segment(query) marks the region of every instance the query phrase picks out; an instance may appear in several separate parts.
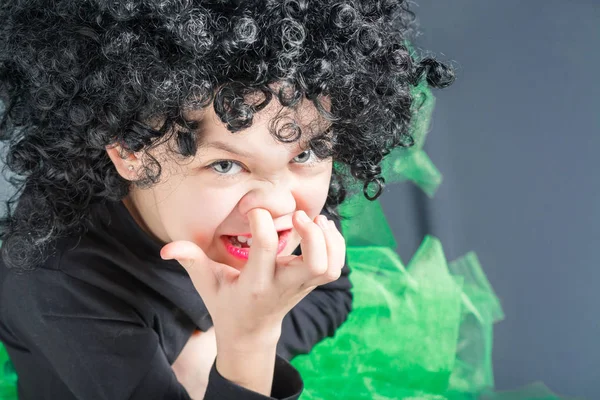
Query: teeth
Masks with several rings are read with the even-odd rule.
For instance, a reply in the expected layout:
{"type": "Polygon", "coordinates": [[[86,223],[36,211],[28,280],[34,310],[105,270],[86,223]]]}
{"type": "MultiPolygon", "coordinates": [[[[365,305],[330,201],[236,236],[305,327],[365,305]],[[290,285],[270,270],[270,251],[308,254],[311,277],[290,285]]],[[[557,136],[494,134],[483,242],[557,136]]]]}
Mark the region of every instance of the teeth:
{"type": "MultiPolygon", "coordinates": [[[[243,243],[248,245],[246,246],[251,246],[252,244],[252,238],[251,238],[244,236],[231,236],[232,240],[238,240],[236,241],[240,243],[238,244],[242,244],[243,243]]],[[[277,234],[281,235],[281,231],[277,234]]],[[[234,244],[236,243],[234,242],[233,242],[234,244]]]]}
{"type": "Polygon", "coordinates": [[[232,236],[231,235],[230,240],[233,245],[237,247],[244,247],[241,245],[245,244],[249,247],[250,247],[252,243],[252,239],[245,236],[232,236]]]}

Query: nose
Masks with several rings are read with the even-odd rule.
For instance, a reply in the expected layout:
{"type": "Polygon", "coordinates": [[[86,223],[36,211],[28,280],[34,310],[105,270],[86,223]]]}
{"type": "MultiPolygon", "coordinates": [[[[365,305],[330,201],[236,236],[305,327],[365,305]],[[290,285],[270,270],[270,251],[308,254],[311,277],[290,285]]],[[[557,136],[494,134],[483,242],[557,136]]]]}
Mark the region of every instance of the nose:
{"type": "Polygon", "coordinates": [[[296,201],[294,197],[292,188],[287,184],[280,182],[277,183],[263,182],[260,186],[248,192],[240,201],[238,207],[240,212],[244,217],[251,210],[255,208],[263,208],[270,212],[273,219],[293,213],[296,209],[296,201]]]}

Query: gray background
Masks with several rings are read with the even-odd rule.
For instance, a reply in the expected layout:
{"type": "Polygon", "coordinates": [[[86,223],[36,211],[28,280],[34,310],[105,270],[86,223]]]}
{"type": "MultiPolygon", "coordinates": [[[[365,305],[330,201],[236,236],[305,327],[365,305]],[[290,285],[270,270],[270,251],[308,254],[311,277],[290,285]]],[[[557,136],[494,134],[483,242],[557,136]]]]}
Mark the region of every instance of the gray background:
{"type": "Polygon", "coordinates": [[[441,59],[452,61],[457,68],[457,82],[448,89],[435,91],[437,102],[426,148],[429,155],[444,175],[444,180],[434,199],[430,200],[408,184],[391,185],[381,200],[396,235],[403,260],[409,260],[425,232],[440,237],[448,259],[454,259],[474,249],[502,303],[507,318],[495,326],[494,361],[497,389],[508,389],[541,380],[557,393],[589,399],[600,399],[600,194],[600,0],[546,1],[416,0],[419,6],[414,8],[421,23],[421,33],[416,43],[441,59]]]}

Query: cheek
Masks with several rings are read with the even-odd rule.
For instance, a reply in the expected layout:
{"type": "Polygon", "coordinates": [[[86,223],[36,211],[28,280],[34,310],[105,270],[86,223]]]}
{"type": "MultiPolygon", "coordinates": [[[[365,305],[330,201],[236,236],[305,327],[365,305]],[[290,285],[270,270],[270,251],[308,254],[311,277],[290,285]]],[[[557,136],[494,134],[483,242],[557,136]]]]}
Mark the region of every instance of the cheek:
{"type": "Polygon", "coordinates": [[[307,183],[296,190],[294,195],[297,203],[297,209],[305,211],[313,219],[320,213],[324,206],[326,201],[330,183],[331,173],[322,175],[317,179],[313,180],[309,183],[307,183]]]}
{"type": "Polygon", "coordinates": [[[169,193],[162,192],[162,202],[157,197],[157,203],[163,226],[172,240],[190,240],[201,246],[210,243],[216,230],[235,208],[237,202],[235,194],[217,190],[208,190],[192,179],[186,179],[174,190],[169,193]]]}
{"type": "MultiPolygon", "coordinates": [[[[298,188],[294,191],[294,195],[296,202],[297,210],[304,210],[312,220],[318,215],[319,215],[325,204],[329,188],[331,174],[329,173],[298,188]]],[[[284,251],[286,255],[290,255],[300,243],[300,237],[297,232],[294,232],[284,251]]]]}

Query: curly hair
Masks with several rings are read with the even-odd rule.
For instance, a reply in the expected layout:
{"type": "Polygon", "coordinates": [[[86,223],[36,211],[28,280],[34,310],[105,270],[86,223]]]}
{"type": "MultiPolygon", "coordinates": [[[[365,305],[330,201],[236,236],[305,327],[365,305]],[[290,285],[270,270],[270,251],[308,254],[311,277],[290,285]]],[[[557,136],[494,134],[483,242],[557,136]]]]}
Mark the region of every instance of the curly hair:
{"type": "MultiPolygon", "coordinates": [[[[452,68],[430,57],[419,60],[406,42],[415,29],[415,18],[405,0],[310,1],[306,0],[53,0],[9,0],[0,5],[0,96],[5,108],[0,110],[0,139],[6,142],[6,164],[18,193],[7,202],[7,216],[1,221],[2,256],[7,266],[28,269],[47,258],[49,246],[60,237],[83,234],[89,225],[93,205],[126,197],[132,183],[120,177],[106,153],[106,146],[117,143],[132,152],[147,151],[155,145],[174,137],[174,151],[187,158],[194,155],[201,139],[195,132],[196,122],[187,120],[184,111],[213,106],[216,113],[232,134],[251,126],[254,117],[275,95],[283,106],[294,108],[303,98],[308,99],[331,124],[331,132],[312,137],[308,146],[320,157],[332,156],[337,165],[345,166],[354,180],[364,183],[364,195],[372,199],[379,195],[383,186],[380,162],[396,146],[410,146],[411,88],[425,78],[431,87],[447,87],[454,79],[452,68]],[[264,100],[258,104],[247,103],[247,96],[258,92],[264,100]],[[370,196],[366,190],[375,183],[377,195],[370,196]],[[323,95],[331,100],[327,110],[322,103],[323,95]],[[147,123],[159,119],[163,123],[158,128],[147,123]],[[271,84],[282,83],[276,91],[271,84]]],[[[340,172],[335,168],[325,206],[330,213],[345,199],[347,186],[340,172]]],[[[283,142],[298,140],[302,134],[298,126],[277,123],[270,133],[283,142]]],[[[156,161],[147,165],[139,185],[152,185],[160,178],[160,164],[156,161]]]]}

